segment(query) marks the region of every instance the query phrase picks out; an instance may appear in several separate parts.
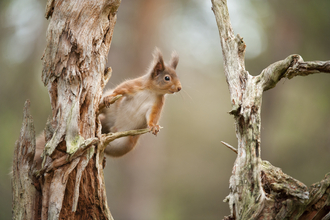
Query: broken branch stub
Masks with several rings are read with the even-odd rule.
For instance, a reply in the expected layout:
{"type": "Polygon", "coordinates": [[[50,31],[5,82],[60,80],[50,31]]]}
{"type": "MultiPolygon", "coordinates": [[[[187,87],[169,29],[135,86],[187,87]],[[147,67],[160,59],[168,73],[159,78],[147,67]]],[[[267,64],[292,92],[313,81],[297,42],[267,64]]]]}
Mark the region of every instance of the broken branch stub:
{"type": "Polygon", "coordinates": [[[12,190],[13,196],[12,207],[13,219],[36,219],[38,213],[36,208],[40,205],[40,199],[41,195],[35,187],[34,184],[34,178],[32,174],[34,169],[33,162],[36,144],[35,135],[34,125],[32,116],[30,114],[30,102],[28,99],[25,103],[23,112],[24,116],[19,138],[16,142],[13,159],[12,174],[12,190]]]}

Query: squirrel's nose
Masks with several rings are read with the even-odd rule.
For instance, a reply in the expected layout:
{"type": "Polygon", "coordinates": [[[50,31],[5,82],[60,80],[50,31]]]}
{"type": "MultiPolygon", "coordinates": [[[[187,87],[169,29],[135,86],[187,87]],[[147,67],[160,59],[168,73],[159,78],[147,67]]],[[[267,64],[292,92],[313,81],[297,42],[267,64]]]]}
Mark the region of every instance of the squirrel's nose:
{"type": "Polygon", "coordinates": [[[178,87],[177,89],[178,93],[181,89],[181,87],[178,87]]]}

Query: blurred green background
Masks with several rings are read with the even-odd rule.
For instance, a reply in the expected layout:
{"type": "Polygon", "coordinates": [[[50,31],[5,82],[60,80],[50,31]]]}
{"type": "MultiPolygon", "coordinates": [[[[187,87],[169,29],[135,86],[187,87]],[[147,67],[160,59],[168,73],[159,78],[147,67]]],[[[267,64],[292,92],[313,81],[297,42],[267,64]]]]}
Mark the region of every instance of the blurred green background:
{"type": "MultiPolygon", "coordinates": [[[[228,182],[236,155],[219,142],[224,141],[236,146],[236,141],[233,118],[227,113],[231,108],[228,89],[223,72],[220,42],[210,0],[123,0],[118,13],[118,17],[108,61],[113,70],[113,76],[108,86],[112,87],[127,78],[142,75],[152,59],[151,54],[155,46],[161,48],[166,61],[170,58],[171,51],[176,50],[180,56],[180,60],[177,71],[183,86],[183,91],[175,95],[169,95],[160,123],[164,127],[156,138],[150,134],[144,135],[136,149],[123,158],[116,159],[108,158],[105,172],[108,198],[110,209],[116,220],[205,220],[221,219],[229,213],[228,205],[222,201],[228,193],[228,182]]],[[[0,219],[11,219],[11,190],[9,174],[15,141],[18,137],[22,121],[22,112],[24,101],[30,99],[37,134],[41,132],[50,113],[50,108],[47,90],[41,82],[42,63],[40,59],[45,47],[45,35],[48,22],[44,17],[45,0],[1,0],[0,5],[0,124],[1,151],[0,156],[0,219]]],[[[273,89],[264,93],[262,112],[262,158],[268,160],[274,165],[282,168],[284,172],[309,185],[322,179],[330,167],[330,76],[325,74],[317,74],[306,77],[297,77],[291,80],[283,80],[273,89]]],[[[257,75],[270,64],[294,53],[300,54],[305,60],[330,60],[330,1],[318,0],[308,1],[230,0],[228,4],[234,31],[242,36],[247,44],[246,67],[250,74],[257,75]]]]}

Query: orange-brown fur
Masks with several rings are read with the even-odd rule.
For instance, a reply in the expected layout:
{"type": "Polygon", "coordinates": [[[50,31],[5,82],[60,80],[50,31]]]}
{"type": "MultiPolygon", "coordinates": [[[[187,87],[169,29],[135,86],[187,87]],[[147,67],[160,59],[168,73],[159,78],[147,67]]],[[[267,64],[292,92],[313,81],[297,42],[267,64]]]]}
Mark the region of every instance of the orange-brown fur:
{"type": "Polygon", "coordinates": [[[157,128],[157,124],[160,118],[161,112],[162,107],[163,109],[164,101],[165,96],[159,96],[157,97],[157,101],[152,107],[151,112],[149,116],[149,118],[147,118],[148,127],[152,129],[151,131],[156,135],[159,130],[159,125],[157,128]]]}
{"type": "MultiPolygon", "coordinates": [[[[165,99],[165,94],[171,94],[181,90],[181,84],[176,74],[175,70],[178,63],[178,57],[174,52],[168,66],[164,63],[162,55],[160,51],[157,48],[154,53],[154,59],[151,64],[150,68],[146,74],[138,78],[125,81],[119,85],[113,90],[109,90],[104,93],[101,102],[104,103],[108,103],[104,100],[109,100],[119,94],[123,96],[108,108],[100,109],[101,113],[99,117],[101,121],[103,134],[104,133],[144,128],[149,127],[150,131],[156,135],[159,131],[160,126],[158,124],[165,99]],[[165,78],[167,76],[171,79],[166,82],[165,78]],[[145,111],[146,114],[141,114],[141,112],[145,111]],[[136,113],[140,113],[140,115],[133,115],[136,113]]],[[[140,136],[139,134],[138,136],[125,137],[117,139],[110,143],[107,147],[105,151],[108,155],[115,157],[123,156],[134,148],[140,136]]],[[[40,169],[41,161],[40,155],[41,155],[45,145],[45,138],[43,134],[37,138],[35,159],[40,169]]]]}
{"type": "MultiPolygon", "coordinates": [[[[169,65],[165,64],[161,53],[157,48],[154,53],[154,59],[148,72],[144,75],[135,79],[125,81],[119,85],[114,90],[110,90],[104,93],[103,100],[107,99],[109,100],[118,95],[124,96],[118,100],[108,108],[102,110],[101,118],[102,128],[103,126],[102,132],[113,132],[144,128],[149,127],[150,131],[155,135],[159,132],[160,127],[158,124],[165,99],[165,94],[171,94],[181,90],[181,84],[178,78],[175,70],[178,63],[178,56],[173,52],[169,65]]],[[[139,136],[133,137],[126,137],[115,140],[108,145],[105,151],[107,154],[116,157],[121,156],[132,150],[136,144],[139,136]]]]}

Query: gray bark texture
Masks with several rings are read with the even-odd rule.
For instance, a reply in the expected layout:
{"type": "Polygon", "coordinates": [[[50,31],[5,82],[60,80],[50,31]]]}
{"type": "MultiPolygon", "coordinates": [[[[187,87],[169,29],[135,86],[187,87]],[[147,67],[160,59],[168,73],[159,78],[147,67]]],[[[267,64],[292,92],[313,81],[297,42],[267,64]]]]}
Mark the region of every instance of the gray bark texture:
{"type": "Polygon", "coordinates": [[[272,88],[283,78],[291,79],[296,76],[305,76],[319,72],[330,73],[330,61],[323,62],[319,61],[306,62],[298,55],[291,55],[283,60],[273,63],[256,76],[252,76],[245,70],[244,55],[246,46],[243,40],[239,35],[235,36],[230,21],[226,0],[212,0],[212,5],[219,31],[224,63],[224,71],[229,88],[232,107],[230,114],[234,116],[238,144],[237,155],[229,182],[230,193],[225,200],[229,205],[231,213],[223,219],[240,219],[244,220],[253,219],[303,219],[324,220],[329,219],[330,203],[330,173],[326,174],[325,178],[309,187],[282,172],[280,168],[275,167],[268,162],[260,158],[261,145],[260,140],[261,116],[260,117],[263,92],[272,88]]]}
{"type": "Polygon", "coordinates": [[[47,33],[47,45],[42,59],[43,61],[42,81],[48,89],[51,103],[52,115],[48,121],[44,132],[46,145],[42,156],[43,158],[42,168],[38,171],[33,161],[36,145],[33,121],[29,111],[29,102],[25,103],[24,118],[20,136],[16,144],[13,166],[13,219],[113,219],[108,207],[103,174],[104,162],[104,148],[108,142],[121,136],[132,135],[132,133],[101,135],[101,127],[97,116],[101,97],[103,89],[111,74],[111,68],[106,68],[106,64],[116,20],[116,14],[121,0],[91,0],[87,1],[75,0],[48,0],[45,15],[49,22],[47,33]]]}
{"type": "Polygon", "coordinates": [[[35,150],[36,143],[35,138],[35,133],[33,121],[29,111],[29,107],[30,103],[27,101],[25,104],[23,114],[23,124],[21,129],[20,136],[16,143],[13,160],[12,176],[13,198],[13,219],[35,219],[34,216],[38,215],[37,211],[40,204],[40,198],[41,194],[34,185],[34,179],[32,171],[33,169],[33,161],[35,150]]]}

